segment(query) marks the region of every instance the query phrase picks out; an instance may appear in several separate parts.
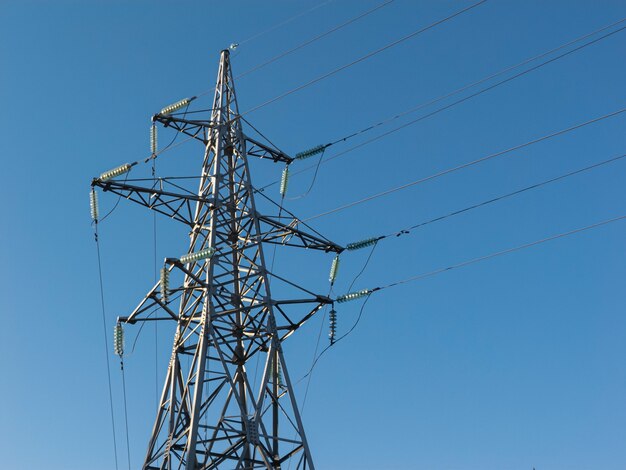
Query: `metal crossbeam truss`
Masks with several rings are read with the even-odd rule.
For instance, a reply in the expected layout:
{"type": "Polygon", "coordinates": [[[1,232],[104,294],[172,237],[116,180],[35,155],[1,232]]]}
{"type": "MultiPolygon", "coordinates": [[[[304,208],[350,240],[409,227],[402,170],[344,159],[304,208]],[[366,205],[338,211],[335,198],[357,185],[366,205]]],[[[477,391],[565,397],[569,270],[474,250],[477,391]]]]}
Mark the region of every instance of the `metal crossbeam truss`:
{"type": "Polygon", "coordinates": [[[198,194],[181,191],[163,179],[160,185],[146,188],[117,180],[94,180],[93,184],[186,224],[190,229],[189,254],[208,249],[213,253],[208,259],[184,262],[179,259],[166,259],[166,267],[171,277],[183,280],[179,285],[171,284],[168,295],[163,295],[159,280],[130,315],[119,320],[131,324],[144,321],[172,321],[177,324],[171,357],[143,469],[280,469],[290,465],[295,469],[314,469],[281,343],[331,299],[307,290],[267,270],[263,243],[275,243],[338,253],[344,249],[310,229],[284,210],[276,218],[257,213],[247,158],[251,155],[289,163],[292,159],[281,152],[244,136],[239,117],[228,51],[222,51],[210,121],[192,121],[157,114],[153,120],[195,137],[206,145],[198,194]],[[281,300],[273,297],[270,290],[270,279],[273,286],[281,283],[293,291],[301,292],[301,298],[281,300]],[[261,365],[262,375],[256,388],[247,371],[252,359],[261,365]]]}

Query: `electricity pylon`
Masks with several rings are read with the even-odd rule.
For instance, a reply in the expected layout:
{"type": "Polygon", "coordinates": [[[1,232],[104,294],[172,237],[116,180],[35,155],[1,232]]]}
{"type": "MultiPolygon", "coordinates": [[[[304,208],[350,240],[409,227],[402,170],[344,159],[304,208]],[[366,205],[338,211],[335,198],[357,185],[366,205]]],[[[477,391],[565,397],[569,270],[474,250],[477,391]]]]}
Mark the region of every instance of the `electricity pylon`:
{"type": "Polygon", "coordinates": [[[332,299],[315,294],[269,271],[264,252],[264,244],[279,244],[338,253],[344,249],[311,229],[274,203],[279,216],[263,215],[256,210],[255,196],[267,198],[255,191],[251,183],[248,161],[249,156],[269,159],[289,165],[293,159],[272,145],[267,145],[244,134],[238,108],[228,50],[223,50],[221,56],[210,120],[190,119],[174,111],[182,105],[165,108],[152,120],[202,141],[205,148],[198,194],[166,189],[168,178],[161,178],[159,186],[143,187],[110,177],[111,172],[93,180],[93,185],[121,196],[190,226],[190,243],[188,255],[166,259],[161,278],[130,315],[117,319],[122,323],[132,324],[144,321],[175,321],[176,326],[171,357],[143,469],[279,469],[290,463],[296,469],[314,469],[313,464],[281,343],[332,299]],[[271,288],[280,283],[300,293],[298,298],[282,300],[272,296],[271,288]],[[260,380],[256,390],[248,369],[253,358],[260,366],[260,380]],[[173,279],[177,274],[183,282],[174,288],[173,279]],[[177,310],[172,304],[179,299],[177,310]]]}

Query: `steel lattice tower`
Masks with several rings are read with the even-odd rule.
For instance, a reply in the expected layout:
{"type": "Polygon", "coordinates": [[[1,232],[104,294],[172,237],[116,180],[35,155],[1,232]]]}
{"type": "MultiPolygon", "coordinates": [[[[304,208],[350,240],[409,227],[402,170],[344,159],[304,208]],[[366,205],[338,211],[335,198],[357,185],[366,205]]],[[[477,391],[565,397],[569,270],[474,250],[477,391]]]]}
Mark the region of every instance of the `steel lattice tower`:
{"type": "Polygon", "coordinates": [[[163,277],[129,316],[118,318],[121,322],[131,324],[150,320],[175,321],[176,327],[172,353],[143,469],[278,469],[290,462],[294,469],[314,469],[281,343],[323,306],[332,302],[328,297],[315,294],[268,271],[263,246],[269,243],[340,253],[343,249],[312,230],[276,204],[277,216],[262,215],[257,210],[249,172],[248,157],[252,156],[290,164],[293,158],[270,145],[264,144],[244,134],[238,109],[228,49],[221,54],[213,104],[209,120],[199,120],[164,112],[152,117],[154,121],[193,137],[206,145],[197,195],[165,189],[162,183],[148,188],[113,179],[96,178],[92,185],[122,196],[189,226],[190,232],[189,257],[165,259],[165,278],[177,274],[183,280],[181,285],[168,287],[163,277]],[[282,283],[301,292],[300,298],[280,300],[273,297],[269,286],[282,283]],[[255,391],[247,369],[252,358],[261,364],[260,384],[255,391]],[[169,298],[180,298],[177,310],[169,298]],[[156,307],[159,313],[149,317],[156,307]]]}

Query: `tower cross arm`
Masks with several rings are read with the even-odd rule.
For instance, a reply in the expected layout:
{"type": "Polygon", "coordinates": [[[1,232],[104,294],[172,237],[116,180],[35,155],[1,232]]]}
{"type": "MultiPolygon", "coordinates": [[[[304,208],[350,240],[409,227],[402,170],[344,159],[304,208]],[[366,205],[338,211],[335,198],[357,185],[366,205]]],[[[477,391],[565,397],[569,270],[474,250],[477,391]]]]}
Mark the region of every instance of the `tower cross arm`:
{"type": "MultiPolygon", "coordinates": [[[[153,122],[158,122],[165,126],[187,135],[206,144],[208,143],[205,137],[208,134],[202,130],[217,127],[211,120],[196,120],[167,115],[158,114],[152,117],[153,122]]],[[[263,143],[243,133],[243,139],[246,143],[246,151],[247,155],[263,159],[270,159],[274,161],[288,164],[292,163],[294,159],[281,150],[263,143]]]]}
{"type": "Polygon", "coordinates": [[[204,129],[212,127],[214,126],[210,120],[191,120],[189,119],[176,117],[171,115],[156,114],[152,117],[152,121],[161,123],[165,127],[170,127],[175,130],[202,142],[205,146],[207,142],[206,140],[204,129]]]}
{"type": "Polygon", "coordinates": [[[247,155],[263,159],[270,159],[276,162],[280,162],[288,164],[292,163],[294,159],[283,152],[277,149],[268,146],[246,135],[243,136],[248,145],[246,151],[247,155]]]}
{"type": "Polygon", "coordinates": [[[92,186],[100,187],[104,191],[109,191],[124,198],[193,227],[195,224],[194,220],[195,206],[198,203],[203,203],[212,206],[212,199],[200,196],[191,193],[187,194],[168,191],[154,187],[145,187],[129,184],[123,181],[109,180],[103,181],[97,178],[92,181],[92,186]]]}
{"type": "Polygon", "coordinates": [[[279,220],[270,216],[262,215],[258,215],[259,221],[270,226],[270,229],[264,233],[263,242],[321,250],[327,252],[341,253],[345,248],[329,240],[317,233],[310,233],[301,229],[297,226],[302,223],[295,217],[290,224],[285,224],[279,220]]]}

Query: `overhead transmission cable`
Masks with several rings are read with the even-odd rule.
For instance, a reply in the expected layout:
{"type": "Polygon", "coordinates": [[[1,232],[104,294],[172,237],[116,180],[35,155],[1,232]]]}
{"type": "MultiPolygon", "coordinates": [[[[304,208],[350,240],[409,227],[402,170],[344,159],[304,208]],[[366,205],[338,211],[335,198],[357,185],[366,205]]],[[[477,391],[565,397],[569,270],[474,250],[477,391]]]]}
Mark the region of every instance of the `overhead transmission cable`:
{"type": "MultiPolygon", "coordinates": [[[[390,238],[397,238],[409,234],[414,230],[473,210],[482,207],[495,203],[562,180],[609,164],[614,163],[626,158],[626,154],[622,154],[560,175],[498,196],[447,213],[412,225],[402,229],[386,234],[373,237],[353,243],[347,244],[347,250],[350,251],[371,246],[375,247],[382,240],[390,238]]],[[[352,287],[353,282],[347,290],[350,291],[352,287]]]]}
{"type": "Polygon", "coordinates": [[[490,259],[522,250],[551,241],[570,236],[575,234],[593,229],[612,223],[626,219],[626,215],[622,215],[613,218],[575,229],[570,231],[564,232],[524,244],[465,261],[442,268],[420,274],[398,281],[393,282],[376,288],[371,290],[373,292],[382,290],[397,286],[429,277],[448,271],[464,267],[490,259]]]}
{"type": "Polygon", "coordinates": [[[625,158],[626,154],[622,154],[593,164],[582,168],[577,169],[543,181],[522,188],[514,191],[503,194],[449,213],[421,222],[392,233],[375,237],[376,242],[391,237],[399,237],[408,234],[413,230],[468,212],[475,209],[519,195],[524,193],[562,180],[600,167],[606,165],[617,162],[625,158]]]}
{"type": "MultiPolygon", "coordinates": [[[[349,251],[372,246],[370,252],[363,267],[352,281],[346,291],[351,292],[355,283],[363,273],[367,267],[379,242],[384,239],[393,237],[394,238],[409,234],[414,230],[461,214],[523,193],[564,179],[620,160],[626,158],[626,154],[622,154],[558,176],[487,200],[469,206],[410,226],[385,235],[374,237],[354,243],[350,243],[345,247],[349,251]]],[[[314,356],[314,359],[310,370],[312,370],[319,357],[314,356]]],[[[360,315],[355,324],[349,331],[353,331],[360,319],[360,315]]],[[[310,381],[311,375],[308,375],[307,388],[310,381]]],[[[338,340],[331,338],[331,345],[338,340]]]]}
{"type": "MultiPolygon", "coordinates": [[[[508,254],[530,248],[534,246],[570,236],[582,232],[594,229],[612,223],[626,219],[626,215],[623,215],[593,224],[551,236],[528,243],[503,250],[438,269],[397,281],[371,289],[364,289],[360,291],[347,294],[336,298],[335,301],[340,303],[363,298],[364,302],[361,305],[357,319],[350,329],[336,340],[334,344],[351,334],[360,322],[364,309],[372,294],[387,289],[408,283],[413,282],[437,275],[447,271],[469,266],[484,261],[508,254]]],[[[318,356],[314,361],[309,371],[300,378],[296,383],[299,383],[311,374],[321,358],[333,345],[329,344],[318,356]]]]}
{"type": "Polygon", "coordinates": [[[399,39],[366,54],[348,63],[343,65],[292,89],[285,92],[240,114],[241,115],[246,115],[284,98],[292,94],[334,75],[339,72],[359,63],[408,40],[439,25],[448,21],[482,4],[487,2],[487,0],[480,0],[480,1],[462,9],[446,17],[419,29],[399,39]]]}
{"type": "MultiPolygon", "coordinates": [[[[310,150],[296,155],[296,160],[302,159],[299,155],[306,157],[313,155],[332,146],[372,130],[406,115],[443,100],[514,69],[564,48],[616,25],[625,22],[626,18],[568,42],[562,45],[499,71],[486,77],[409,109],[396,115],[335,140],[329,143],[317,146],[310,150]]],[[[518,78],[523,76],[544,66],[578,51],[586,47],[609,37],[616,33],[626,29],[626,27],[622,27],[553,58],[502,80],[496,83],[417,118],[329,157],[325,158],[324,164],[388,136],[398,131],[436,115],[441,112],[451,108],[518,78]]],[[[312,165],[292,172],[292,176],[315,169],[318,165],[312,165]]],[[[258,189],[260,192],[279,183],[275,181],[258,189]]]]}
{"type": "Polygon", "coordinates": [[[378,5],[373,8],[362,13],[306,41],[273,57],[268,60],[253,67],[236,76],[235,79],[240,79],[276,61],[313,43],[347,26],[367,16],[392,3],[395,0],[386,0],[386,1],[378,5]]]}
{"type": "Polygon", "coordinates": [[[104,345],[106,361],[109,400],[111,421],[113,442],[115,465],[115,469],[119,470],[118,463],[117,440],[116,434],[114,413],[112,387],[111,372],[109,356],[109,341],[107,331],[106,312],[105,305],[101,257],[98,230],[98,221],[99,217],[98,212],[97,193],[92,190],[91,195],[91,200],[92,216],[94,227],[94,235],[97,251],[98,270],[103,330],[104,345]]]}
{"type": "Polygon", "coordinates": [[[514,146],[450,168],[442,170],[436,173],[366,197],[304,219],[303,222],[305,222],[341,211],[387,195],[434,179],[487,161],[552,138],[568,133],[586,126],[618,115],[622,113],[626,112],[626,107],[618,110],[569,127],[514,146]]]}
{"type": "Polygon", "coordinates": [[[318,9],[332,2],[334,0],[327,0],[317,5],[316,5],[305,11],[297,14],[269,28],[259,32],[248,38],[238,43],[233,44],[234,47],[238,47],[254,40],[287,24],[318,9]]]}
{"type": "Polygon", "coordinates": [[[393,121],[450,97],[474,87],[522,66],[551,54],[590,37],[626,21],[626,18],[623,19],[574,39],[568,42],[534,56],[526,59],[514,65],[509,66],[481,79],[465,85],[457,89],[426,102],[420,104],[407,110],[335,140],[326,145],[327,147],[345,141],[393,121]]]}

